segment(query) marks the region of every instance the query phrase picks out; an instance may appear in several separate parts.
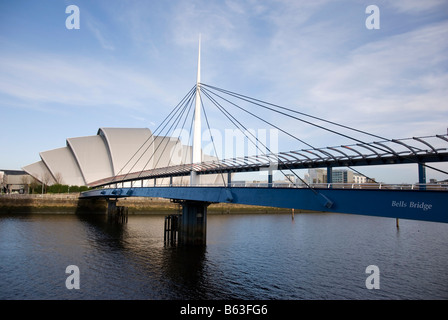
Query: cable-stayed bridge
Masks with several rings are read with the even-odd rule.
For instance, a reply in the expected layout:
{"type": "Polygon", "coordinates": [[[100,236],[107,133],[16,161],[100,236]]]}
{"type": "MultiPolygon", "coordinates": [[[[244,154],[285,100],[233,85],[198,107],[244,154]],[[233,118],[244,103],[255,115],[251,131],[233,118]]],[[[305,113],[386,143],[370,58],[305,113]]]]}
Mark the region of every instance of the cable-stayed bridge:
{"type": "Polygon", "coordinates": [[[192,146],[190,153],[177,155],[177,161],[171,161],[169,166],[133,171],[135,165],[149,148],[149,144],[143,144],[129,160],[124,169],[117,174],[91,183],[92,190],[82,193],[80,198],[105,198],[114,200],[125,197],[163,197],[181,203],[183,208],[179,230],[179,241],[188,244],[204,244],[206,239],[206,214],[208,204],[222,202],[321,211],[443,222],[448,222],[448,185],[426,183],[426,167],[447,174],[444,170],[431,165],[435,163],[448,162],[448,138],[446,134],[400,139],[390,139],[289,108],[274,104],[209,85],[200,82],[200,58],[198,64],[198,80],[196,84],[162,122],[153,134],[166,135],[166,143],[160,143],[156,148],[166,148],[173,133],[188,130],[192,146]],[[228,158],[219,157],[216,142],[211,135],[210,144],[215,154],[204,160],[201,147],[202,113],[208,129],[212,132],[204,103],[211,104],[222,119],[228,121],[256,151],[256,155],[240,155],[228,158]],[[366,176],[368,183],[354,184],[341,184],[332,182],[333,168],[345,167],[362,174],[353,167],[397,165],[414,164],[419,183],[411,185],[380,183],[366,176]],[[265,128],[271,128],[300,148],[290,151],[275,151],[243,123],[242,118],[259,120],[265,128]],[[297,126],[306,126],[343,140],[339,145],[316,147],[285,128],[288,121],[297,126]],[[313,184],[298,176],[297,169],[326,168],[327,180],[325,184],[313,184]],[[266,182],[257,184],[235,184],[232,178],[235,173],[260,172],[266,174],[266,182]],[[273,176],[281,172],[289,180],[281,184],[275,183],[273,176]],[[236,116],[232,109],[244,115],[236,116]]]}
{"type": "MultiPolygon", "coordinates": [[[[135,172],[131,170],[94,182],[90,186],[96,188],[82,194],[81,198],[101,197],[111,199],[126,197],[160,197],[172,199],[181,203],[184,207],[184,217],[189,216],[186,212],[191,211],[194,221],[189,223],[195,225],[200,215],[200,223],[203,227],[194,241],[198,242],[205,233],[206,211],[208,204],[223,202],[278,207],[322,211],[359,214],[440,222],[448,222],[448,186],[426,184],[426,168],[442,171],[429,164],[448,161],[448,135],[439,135],[401,139],[389,139],[308,115],[299,114],[295,111],[204,84],[199,84],[203,95],[225,114],[244,135],[247,140],[260,145],[259,138],[251,134],[240,120],[232,117],[228,110],[216,100],[230,101],[226,96],[230,96],[300,122],[306,121],[308,125],[313,125],[312,119],[328,125],[327,128],[318,123],[321,130],[346,138],[350,143],[327,147],[314,147],[289,133],[285,133],[299,142],[306,144],[306,148],[286,152],[270,153],[268,146],[263,146],[263,151],[256,155],[235,157],[226,159],[215,159],[194,163],[190,162],[135,172]],[[402,164],[415,164],[415,170],[418,171],[419,183],[411,185],[378,183],[371,179],[369,183],[355,184],[341,184],[331,182],[333,168],[344,167],[348,168],[402,164]],[[295,169],[327,168],[327,183],[312,184],[305,181],[298,176],[295,169]],[[232,173],[257,172],[265,172],[267,183],[251,184],[232,183],[232,173]],[[287,176],[296,178],[282,184],[274,183],[273,177],[276,172],[282,172],[287,176]],[[218,177],[213,184],[201,183],[201,177],[214,175],[218,177]],[[358,134],[352,137],[331,127],[338,127],[358,134]],[[358,138],[359,134],[375,139],[371,143],[358,138]],[[174,183],[174,177],[186,178],[180,183],[174,183]],[[162,179],[165,183],[156,183],[162,179]]],[[[195,86],[164,122],[165,128],[170,126],[173,133],[176,124],[186,121],[189,108],[193,105],[198,90],[195,86]]],[[[281,127],[264,120],[267,125],[274,126],[277,130],[284,131],[281,127]]],[[[137,150],[136,154],[141,154],[141,150],[137,150]]],[[[162,143],[157,146],[164,148],[162,143]]],[[[129,159],[135,162],[139,159],[129,159]]]]}

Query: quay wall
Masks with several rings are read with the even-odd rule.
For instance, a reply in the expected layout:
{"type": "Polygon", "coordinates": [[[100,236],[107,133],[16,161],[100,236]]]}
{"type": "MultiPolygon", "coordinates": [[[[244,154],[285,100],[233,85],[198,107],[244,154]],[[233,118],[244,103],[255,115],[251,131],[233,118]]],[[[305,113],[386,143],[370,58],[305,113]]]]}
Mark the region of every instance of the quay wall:
{"type": "MultiPolygon", "coordinates": [[[[58,213],[63,214],[78,214],[95,213],[99,214],[106,213],[107,207],[107,202],[103,199],[78,199],[79,194],[40,194],[32,195],[10,194],[0,195],[0,214],[25,213],[31,213],[42,214],[47,213],[54,214],[58,213]]],[[[127,198],[120,198],[117,205],[128,207],[128,214],[170,214],[180,212],[180,205],[172,202],[168,199],[158,198],[146,198],[131,197],[127,198]]],[[[291,209],[276,208],[224,203],[211,204],[208,208],[208,214],[214,214],[251,213],[291,213],[291,209]]],[[[301,213],[306,212],[296,209],[294,213],[301,213]]]]}

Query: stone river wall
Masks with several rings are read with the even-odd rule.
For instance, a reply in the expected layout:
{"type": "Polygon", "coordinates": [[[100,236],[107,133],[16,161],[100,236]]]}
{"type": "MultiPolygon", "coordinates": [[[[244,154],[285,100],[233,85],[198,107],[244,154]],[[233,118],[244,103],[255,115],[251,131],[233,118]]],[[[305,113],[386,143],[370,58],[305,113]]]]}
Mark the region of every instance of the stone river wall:
{"type": "MultiPolygon", "coordinates": [[[[107,205],[105,199],[89,200],[85,199],[81,200],[78,199],[79,194],[42,194],[30,195],[13,194],[9,195],[5,194],[0,196],[0,214],[25,213],[75,214],[96,213],[100,214],[106,213],[107,205]]],[[[180,205],[172,202],[168,199],[158,198],[138,198],[131,197],[119,199],[117,205],[128,207],[129,214],[170,214],[180,212],[180,205]]],[[[208,208],[208,214],[253,213],[291,213],[291,209],[286,209],[232,204],[220,203],[218,204],[211,204],[208,208]]],[[[300,210],[295,210],[295,213],[300,213],[300,210]]]]}

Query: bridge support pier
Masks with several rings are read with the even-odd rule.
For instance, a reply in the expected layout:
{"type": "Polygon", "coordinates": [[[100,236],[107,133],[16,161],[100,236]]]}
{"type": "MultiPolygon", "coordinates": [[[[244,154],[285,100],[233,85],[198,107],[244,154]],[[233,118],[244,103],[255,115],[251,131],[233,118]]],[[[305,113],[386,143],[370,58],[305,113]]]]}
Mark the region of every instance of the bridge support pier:
{"type": "Polygon", "coordinates": [[[197,246],[206,244],[207,208],[210,204],[209,202],[195,201],[185,200],[180,202],[182,206],[182,214],[180,218],[180,222],[178,234],[178,243],[181,245],[193,245],[197,246]]]}
{"type": "Polygon", "coordinates": [[[108,216],[113,215],[116,211],[117,207],[117,203],[118,199],[106,199],[107,203],[107,212],[108,216]]]}
{"type": "Polygon", "coordinates": [[[128,208],[123,206],[117,206],[118,199],[107,199],[107,216],[109,221],[120,223],[127,223],[128,221],[128,208]]]}

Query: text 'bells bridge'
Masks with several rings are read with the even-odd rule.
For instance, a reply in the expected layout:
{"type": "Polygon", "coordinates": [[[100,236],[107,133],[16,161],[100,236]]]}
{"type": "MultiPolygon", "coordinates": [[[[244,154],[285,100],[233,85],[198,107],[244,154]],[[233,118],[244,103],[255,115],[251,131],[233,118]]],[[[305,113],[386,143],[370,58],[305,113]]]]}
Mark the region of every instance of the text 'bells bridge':
{"type": "MultiPolygon", "coordinates": [[[[126,197],[159,197],[171,199],[183,204],[183,225],[191,227],[189,233],[199,233],[203,236],[190,236],[192,242],[204,243],[206,209],[209,204],[222,202],[330,212],[346,213],[440,222],[448,222],[448,191],[446,185],[431,185],[426,183],[426,167],[448,174],[448,173],[427,163],[448,162],[448,135],[438,135],[400,139],[389,139],[307,114],[198,82],[171,112],[152,135],[164,133],[168,144],[170,134],[191,116],[191,128],[199,122],[195,115],[204,112],[207,125],[210,128],[203,101],[207,99],[239,130],[243,133],[246,139],[256,145],[261,154],[255,155],[195,162],[191,160],[180,164],[143,170],[123,172],[90,184],[94,189],[81,194],[81,198],[97,198],[116,199],[126,197]],[[371,180],[367,184],[346,185],[331,182],[333,168],[346,167],[358,172],[352,167],[408,164],[417,164],[419,184],[410,186],[402,185],[384,185],[371,180]],[[315,147],[290,133],[263,117],[235,103],[235,99],[346,139],[349,143],[328,147],[315,147]],[[228,109],[229,105],[249,115],[278,130],[306,147],[294,151],[271,153],[269,148],[263,145],[263,151],[259,148],[263,143],[246,128],[228,109]],[[327,168],[327,184],[315,185],[305,182],[294,169],[327,168]],[[239,185],[232,184],[232,173],[266,171],[267,183],[239,185]],[[280,171],[287,177],[297,177],[286,184],[274,184],[272,179],[274,171],[280,171]],[[221,177],[212,185],[200,183],[200,178],[208,175],[217,175],[221,177]],[[190,177],[190,183],[175,183],[174,177],[190,177]],[[375,138],[373,142],[366,142],[360,135],[375,138]],[[168,183],[156,184],[161,179],[167,179],[168,183]],[[356,137],[346,132],[357,133],[356,137]],[[194,103],[194,112],[190,113],[194,103]],[[198,216],[203,218],[199,223],[198,216]]],[[[140,161],[142,150],[139,149],[127,163],[140,161]]]]}

